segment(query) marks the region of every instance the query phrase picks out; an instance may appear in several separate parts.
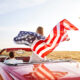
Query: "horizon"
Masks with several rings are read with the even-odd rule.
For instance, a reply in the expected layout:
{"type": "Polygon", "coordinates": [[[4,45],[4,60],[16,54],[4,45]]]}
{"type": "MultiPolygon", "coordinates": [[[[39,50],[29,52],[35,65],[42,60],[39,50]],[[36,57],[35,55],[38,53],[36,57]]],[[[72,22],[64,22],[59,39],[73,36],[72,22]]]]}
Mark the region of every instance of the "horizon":
{"type": "MultiPolygon", "coordinates": [[[[45,36],[48,36],[48,34],[52,29],[55,25],[63,19],[66,18],[68,20],[78,28],[80,29],[80,9],[79,11],[80,5],[80,0],[55,0],[57,1],[49,0],[27,0],[29,1],[21,0],[16,0],[12,1],[10,0],[6,0],[4,1],[0,1],[0,18],[1,16],[0,21],[0,38],[1,36],[0,43],[0,49],[7,48],[23,47],[25,48],[28,46],[22,45],[21,45],[14,43],[13,39],[18,33],[18,32],[23,30],[24,31],[31,31],[35,32],[37,27],[40,26],[42,26],[44,28],[44,32],[45,36]]],[[[61,42],[58,47],[57,46],[55,50],[58,51],[56,50],[63,51],[61,50],[65,51],[67,50],[68,51],[80,51],[80,40],[79,35],[80,37],[80,31],[68,31],[68,34],[70,38],[70,41],[66,42],[61,42]]]]}

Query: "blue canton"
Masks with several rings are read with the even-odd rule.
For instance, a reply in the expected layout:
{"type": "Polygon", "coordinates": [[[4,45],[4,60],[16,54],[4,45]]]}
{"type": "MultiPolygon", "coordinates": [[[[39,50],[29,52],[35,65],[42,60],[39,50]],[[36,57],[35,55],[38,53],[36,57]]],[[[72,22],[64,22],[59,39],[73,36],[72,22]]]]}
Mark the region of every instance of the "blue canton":
{"type": "Polygon", "coordinates": [[[34,32],[26,31],[20,31],[18,35],[18,37],[17,35],[14,39],[14,41],[19,44],[24,44],[30,46],[31,46],[31,45],[36,39],[39,40],[44,40],[45,38],[46,37],[42,36],[41,35],[34,32]]]}

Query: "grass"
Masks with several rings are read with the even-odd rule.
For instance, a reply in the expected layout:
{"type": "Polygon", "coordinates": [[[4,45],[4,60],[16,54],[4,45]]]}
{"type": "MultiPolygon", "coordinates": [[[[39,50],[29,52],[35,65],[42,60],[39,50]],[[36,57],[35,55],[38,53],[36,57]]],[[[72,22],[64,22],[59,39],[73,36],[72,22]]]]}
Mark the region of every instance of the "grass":
{"type": "Polygon", "coordinates": [[[80,61],[80,51],[55,51],[51,53],[47,56],[49,59],[71,59],[76,61],[80,61]]]}

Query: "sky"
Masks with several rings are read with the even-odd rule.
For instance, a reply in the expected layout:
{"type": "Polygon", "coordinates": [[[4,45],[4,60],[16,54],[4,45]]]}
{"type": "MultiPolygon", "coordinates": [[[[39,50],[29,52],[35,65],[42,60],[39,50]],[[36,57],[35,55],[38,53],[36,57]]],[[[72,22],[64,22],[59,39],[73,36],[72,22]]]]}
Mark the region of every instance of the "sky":
{"type": "MultiPolygon", "coordinates": [[[[48,36],[49,33],[56,24],[63,19],[67,19],[68,20],[78,28],[80,29],[80,0],[0,0],[0,49],[6,48],[21,47],[26,47],[28,46],[16,44],[13,40],[13,39],[19,32],[19,31],[23,30],[24,31],[31,31],[35,32],[37,27],[40,26],[42,26],[44,28],[44,32],[45,36],[48,36]]],[[[70,41],[61,42],[57,48],[54,50],[69,51],[80,51],[80,31],[68,31],[68,34],[70,38],[70,41]]]]}

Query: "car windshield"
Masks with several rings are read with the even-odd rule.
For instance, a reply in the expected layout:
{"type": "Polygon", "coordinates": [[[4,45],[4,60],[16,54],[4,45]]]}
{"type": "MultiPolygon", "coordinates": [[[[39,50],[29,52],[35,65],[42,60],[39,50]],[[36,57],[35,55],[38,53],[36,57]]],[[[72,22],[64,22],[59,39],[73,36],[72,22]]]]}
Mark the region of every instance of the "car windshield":
{"type": "MultiPolygon", "coordinates": [[[[80,63],[80,51],[54,51],[52,52],[48,55],[47,56],[48,61],[52,60],[57,61],[57,60],[62,61],[60,60],[65,61],[71,61],[69,60],[79,61],[80,63]]],[[[18,50],[14,50],[16,59],[21,60],[25,61],[23,62],[28,62],[31,55],[32,55],[32,51],[27,51],[20,49],[18,50]],[[27,57],[28,57],[28,58],[27,59],[27,57]]],[[[1,55],[0,53],[0,59],[3,58],[4,58],[8,57],[9,51],[8,51],[5,49],[2,53],[1,55]]],[[[11,51],[11,50],[10,49],[10,51],[11,51]]],[[[3,60],[2,59],[2,61],[3,61],[3,60]]],[[[0,62],[1,62],[1,61],[0,60],[0,62]]]]}

